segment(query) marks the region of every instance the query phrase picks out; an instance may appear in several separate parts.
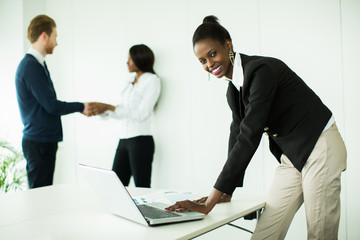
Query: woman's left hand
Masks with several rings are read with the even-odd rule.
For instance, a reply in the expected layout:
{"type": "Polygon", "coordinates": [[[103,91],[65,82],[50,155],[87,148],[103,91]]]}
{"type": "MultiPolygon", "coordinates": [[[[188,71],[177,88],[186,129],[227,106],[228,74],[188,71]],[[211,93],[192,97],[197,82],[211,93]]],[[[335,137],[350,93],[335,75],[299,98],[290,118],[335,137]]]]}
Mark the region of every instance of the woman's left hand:
{"type": "Polygon", "coordinates": [[[184,201],[179,201],[177,202],[173,205],[166,208],[165,209],[165,210],[170,211],[182,212],[187,211],[192,211],[208,214],[209,211],[205,204],[199,203],[195,203],[194,201],[186,200],[184,201]]]}
{"type": "MultiPolygon", "coordinates": [[[[189,211],[194,211],[206,214],[208,214],[219,201],[220,199],[223,195],[223,193],[218,190],[214,188],[212,192],[210,193],[209,197],[207,197],[197,200],[196,202],[188,200],[175,202],[175,204],[166,208],[164,210],[180,212],[189,211]],[[205,203],[201,202],[205,201],[205,203]]],[[[230,201],[231,197],[231,195],[229,199],[226,200],[230,201]]]]}

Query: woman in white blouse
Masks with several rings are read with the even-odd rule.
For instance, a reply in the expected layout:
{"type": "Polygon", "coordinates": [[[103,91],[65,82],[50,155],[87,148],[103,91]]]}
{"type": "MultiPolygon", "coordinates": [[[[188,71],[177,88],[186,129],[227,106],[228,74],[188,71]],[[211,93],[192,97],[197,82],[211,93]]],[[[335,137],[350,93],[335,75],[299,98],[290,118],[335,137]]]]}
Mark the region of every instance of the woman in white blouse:
{"type": "Polygon", "coordinates": [[[117,174],[124,185],[128,186],[131,176],[133,176],[136,187],[150,187],[151,181],[151,173],[153,157],[155,146],[151,131],[151,122],[150,118],[160,94],[160,80],[153,70],[154,59],[154,55],[150,48],[145,45],[141,44],[130,47],[127,64],[130,73],[135,72],[136,76],[125,82],[120,92],[120,100],[117,106],[101,103],[97,103],[92,106],[94,114],[101,114],[107,117],[111,117],[119,120],[120,139],[115,156],[112,169],[117,174]]]}

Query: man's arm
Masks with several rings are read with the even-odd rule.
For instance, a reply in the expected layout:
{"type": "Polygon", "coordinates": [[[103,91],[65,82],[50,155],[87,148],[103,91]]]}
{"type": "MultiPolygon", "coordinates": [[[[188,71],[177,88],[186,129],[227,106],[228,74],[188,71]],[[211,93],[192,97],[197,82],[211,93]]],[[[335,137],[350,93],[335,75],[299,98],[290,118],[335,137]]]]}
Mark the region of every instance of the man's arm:
{"type": "Polygon", "coordinates": [[[27,87],[31,93],[41,106],[49,113],[53,115],[63,115],[76,112],[83,112],[85,108],[84,104],[79,102],[65,102],[57,100],[56,93],[52,81],[47,76],[44,70],[40,64],[33,64],[26,69],[27,72],[25,76],[26,80],[27,87]]]}

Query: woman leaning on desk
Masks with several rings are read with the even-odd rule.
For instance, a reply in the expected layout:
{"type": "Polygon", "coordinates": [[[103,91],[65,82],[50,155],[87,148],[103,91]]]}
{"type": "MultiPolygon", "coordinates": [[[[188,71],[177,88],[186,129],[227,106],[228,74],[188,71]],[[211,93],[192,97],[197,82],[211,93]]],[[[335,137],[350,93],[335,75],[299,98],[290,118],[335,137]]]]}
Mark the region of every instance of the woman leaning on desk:
{"type": "Polygon", "coordinates": [[[193,36],[193,49],[204,70],[220,78],[224,77],[229,80],[227,95],[227,100],[232,112],[232,122],[230,128],[229,147],[228,158],[219,176],[209,197],[196,201],[180,201],[166,209],[170,210],[183,211],[188,210],[209,213],[219,201],[230,201],[231,196],[236,187],[242,187],[245,171],[257,148],[264,132],[268,135],[271,151],[280,164],[276,170],[273,182],[266,201],[266,205],[251,239],[284,239],[293,217],[300,206],[304,203],[306,214],[308,234],[308,239],[337,239],[340,214],[340,173],[346,169],[346,148],[338,130],[331,112],[322,102],[318,96],[308,87],[302,79],[280,60],[274,58],[258,56],[250,56],[239,53],[234,53],[231,37],[227,30],[219,24],[218,19],[213,16],[207,16],[196,30],[193,36]]]}
{"type": "Polygon", "coordinates": [[[153,137],[151,131],[151,115],[158,100],[161,87],[159,78],[155,73],[153,69],[154,59],[154,55],[151,49],[145,45],[141,44],[132,46],[129,51],[127,64],[129,73],[137,73],[127,81],[125,81],[120,91],[120,100],[117,106],[101,103],[96,103],[92,106],[94,110],[94,114],[101,114],[105,117],[110,117],[119,120],[119,124],[117,130],[120,138],[114,160],[112,169],[117,174],[124,185],[128,186],[131,176],[133,176],[136,187],[150,187],[151,183],[151,177],[153,156],[155,147],[153,137]]]}

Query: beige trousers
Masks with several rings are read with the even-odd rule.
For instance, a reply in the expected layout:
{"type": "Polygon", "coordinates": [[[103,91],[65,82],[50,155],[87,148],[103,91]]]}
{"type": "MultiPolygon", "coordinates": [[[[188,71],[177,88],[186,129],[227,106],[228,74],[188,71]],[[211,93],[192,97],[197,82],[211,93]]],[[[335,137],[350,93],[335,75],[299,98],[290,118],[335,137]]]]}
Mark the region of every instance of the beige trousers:
{"type": "Polygon", "coordinates": [[[307,226],[308,240],[330,240],[338,238],[338,231],[340,216],[340,206],[341,174],[346,168],[346,149],[343,141],[335,123],[331,127],[322,133],[319,138],[301,173],[299,172],[284,154],[281,158],[281,164],[277,167],[272,185],[269,192],[264,210],[258,222],[251,240],[262,240],[267,239],[271,240],[284,239],[294,215],[303,203],[305,207],[307,226]]]}

